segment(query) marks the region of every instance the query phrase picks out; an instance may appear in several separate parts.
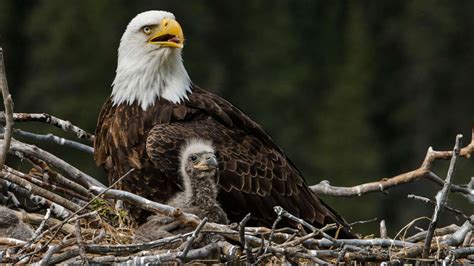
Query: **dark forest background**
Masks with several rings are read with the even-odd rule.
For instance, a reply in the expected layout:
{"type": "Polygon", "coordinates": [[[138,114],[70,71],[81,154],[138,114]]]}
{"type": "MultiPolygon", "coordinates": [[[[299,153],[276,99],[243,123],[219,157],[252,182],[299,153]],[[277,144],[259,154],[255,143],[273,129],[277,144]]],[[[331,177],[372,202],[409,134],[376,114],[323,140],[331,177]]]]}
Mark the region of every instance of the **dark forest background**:
{"type": "MultiPolygon", "coordinates": [[[[474,92],[472,84],[474,69],[474,1],[254,1],[107,1],[103,0],[67,1],[53,0],[43,1],[1,0],[0,5],[0,43],[5,49],[8,80],[17,112],[46,112],[70,121],[93,133],[101,105],[110,93],[116,65],[116,53],[121,35],[130,19],[140,12],[152,9],[161,9],[173,12],[184,29],[186,43],[183,53],[188,72],[195,83],[226,98],[242,109],[267,130],[301,170],[311,185],[327,178],[333,185],[351,186],[408,171],[420,165],[429,146],[439,149],[452,149],[456,133],[464,133],[466,144],[470,139],[474,110],[474,92]]],[[[430,207],[406,198],[408,192],[433,198],[439,187],[427,181],[421,181],[390,190],[388,194],[378,193],[355,198],[323,198],[349,221],[363,220],[376,217],[387,220],[388,229],[392,234],[414,218],[432,213],[430,207]]],[[[73,150],[43,143],[37,143],[89,173],[99,177],[105,176],[89,155],[73,150]]],[[[467,183],[474,172],[473,161],[461,160],[455,178],[455,183],[467,183]]],[[[16,125],[38,133],[52,132],[64,136],[62,132],[40,124],[16,125]]],[[[473,207],[458,195],[450,195],[451,203],[471,214],[473,207]]],[[[436,162],[436,171],[442,178],[446,175],[447,162],[436,162]]],[[[355,228],[363,232],[377,232],[377,223],[355,228]]],[[[445,223],[457,222],[449,213],[444,213],[445,223]]]]}

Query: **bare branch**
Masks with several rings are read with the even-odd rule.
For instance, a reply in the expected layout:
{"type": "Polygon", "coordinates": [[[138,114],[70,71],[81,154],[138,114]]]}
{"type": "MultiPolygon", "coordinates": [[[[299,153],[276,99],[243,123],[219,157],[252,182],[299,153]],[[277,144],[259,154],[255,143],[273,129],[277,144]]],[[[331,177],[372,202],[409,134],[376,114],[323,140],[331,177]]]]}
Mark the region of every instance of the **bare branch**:
{"type": "MultiPolygon", "coordinates": [[[[454,233],[455,232],[461,228],[457,225],[453,224],[442,228],[437,228],[434,233],[434,236],[441,236],[454,233]]],[[[417,242],[426,238],[427,232],[428,231],[421,231],[423,232],[419,232],[414,235],[407,238],[405,240],[409,242],[417,242]]]]}
{"type": "Polygon", "coordinates": [[[192,234],[187,241],[186,245],[184,249],[177,257],[180,261],[184,262],[186,261],[186,257],[193,244],[195,239],[197,238],[200,233],[200,232],[204,226],[207,222],[207,218],[206,216],[196,228],[192,234]]]}
{"type": "Polygon", "coordinates": [[[33,235],[26,245],[25,245],[20,249],[18,253],[22,253],[28,249],[31,245],[32,243],[36,242],[40,234],[43,230],[46,223],[50,217],[52,208],[48,208],[46,213],[38,228],[35,231],[33,235]]]}
{"type": "MultiPolygon", "coordinates": [[[[436,202],[435,202],[428,198],[412,194],[409,194],[407,197],[411,199],[413,199],[421,201],[429,204],[433,206],[436,206],[436,202]]],[[[469,217],[460,210],[450,206],[451,205],[445,204],[444,208],[447,210],[451,211],[453,213],[461,216],[466,219],[469,219],[469,217]]]]}
{"type": "Polygon", "coordinates": [[[89,265],[89,263],[86,255],[83,241],[82,236],[80,223],[80,219],[77,219],[75,223],[75,229],[76,241],[79,248],[79,253],[82,260],[82,264],[85,265],[89,265]]]}
{"type": "Polygon", "coordinates": [[[34,184],[51,192],[59,192],[60,195],[65,196],[70,196],[73,201],[77,204],[81,204],[82,203],[86,200],[88,200],[88,198],[81,195],[75,192],[65,188],[57,186],[48,182],[46,182],[40,179],[35,176],[18,171],[10,167],[6,166],[5,165],[5,170],[14,174],[34,184]]]}
{"type": "Polygon", "coordinates": [[[351,187],[339,187],[331,186],[328,181],[323,181],[316,185],[310,186],[311,190],[318,194],[322,195],[341,196],[347,197],[360,196],[367,193],[376,192],[382,192],[389,188],[403,184],[412,182],[420,178],[424,177],[429,173],[424,169],[418,169],[389,178],[383,178],[382,180],[363,184],[351,187]]]}
{"type": "Polygon", "coordinates": [[[452,264],[453,262],[452,260],[455,258],[464,258],[470,255],[473,255],[474,253],[474,246],[470,246],[472,247],[466,247],[454,249],[450,251],[448,256],[446,257],[444,261],[447,263],[452,264]]]}
{"type": "MultiPolygon", "coordinates": [[[[27,244],[27,242],[22,240],[11,238],[4,237],[0,237],[0,245],[18,246],[22,246],[27,244]]],[[[38,247],[36,245],[32,245],[31,244],[30,249],[34,249],[38,247]]]]}
{"type": "Polygon", "coordinates": [[[443,244],[453,246],[461,244],[464,240],[467,234],[473,230],[474,226],[474,215],[471,215],[469,219],[465,221],[463,225],[456,231],[451,235],[443,241],[443,244]]]}
{"type": "MultiPolygon", "coordinates": [[[[464,239],[468,232],[472,231],[473,225],[470,221],[474,219],[474,215],[472,215],[469,220],[468,220],[455,232],[447,237],[439,244],[431,244],[430,249],[434,251],[438,250],[438,248],[442,248],[448,246],[454,246],[458,245],[463,242],[464,239]]],[[[393,258],[414,258],[420,256],[425,248],[424,245],[416,245],[403,250],[395,254],[393,258]]]]}
{"type": "MultiPolygon", "coordinates": [[[[66,132],[75,134],[79,139],[86,139],[91,142],[95,141],[94,140],[94,136],[82,129],[74,125],[70,122],[45,113],[13,113],[13,118],[15,122],[41,122],[50,124],[59,128],[66,132]]],[[[0,121],[4,121],[6,116],[2,113],[0,113],[0,121]]]]}
{"type": "Polygon", "coordinates": [[[80,184],[88,188],[92,186],[106,187],[96,179],[84,173],[75,167],[71,165],[59,158],[50,153],[39,148],[33,145],[28,144],[20,142],[16,140],[12,140],[11,147],[11,152],[19,152],[29,156],[38,158],[46,162],[61,171],[69,177],[72,178],[80,184]]]}
{"type": "Polygon", "coordinates": [[[33,194],[38,195],[58,204],[74,212],[80,209],[80,207],[74,203],[58,195],[44,189],[32,183],[27,181],[11,172],[3,171],[0,172],[0,178],[2,178],[18,185],[29,190],[33,194]]]}
{"type": "Polygon", "coordinates": [[[462,135],[457,135],[454,148],[452,153],[452,157],[445,182],[443,188],[437,193],[436,198],[436,204],[432,218],[431,222],[430,222],[426,238],[425,237],[424,247],[422,255],[422,258],[426,259],[429,255],[432,237],[437,225],[439,213],[442,211],[447,200],[448,195],[450,187],[452,182],[452,178],[454,173],[457,159],[460,153],[460,148],[462,140],[462,135]]]}
{"type": "MultiPolygon", "coordinates": [[[[113,189],[106,189],[99,187],[91,187],[91,191],[98,193],[102,193],[105,197],[115,199],[119,199],[127,202],[143,209],[153,212],[162,214],[179,220],[186,224],[197,226],[201,221],[196,215],[184,212],[177,208],[151,201],[145,198],[126,191],[119,190],[113,189]]],[[[207,223],[205,228],[215,229],[219,229],[228,231],[228,228],[226,226],[214,223],[207,223]]]]}
{"type": "MultiPolygon", "coordinates": [[[[179,256],[180,252],[170,252],[165,254],[147,256],[141,257],[135,257],[129,262],[135,265],[142,265],[151,263],[152,264],[162,263],[172,261],[176,261],[178,256],[179,256]]],[[[211,243],[201,248],[190,250],[188,257],[189,260],[193,260],[200,259],[208,257],[212,254],[219,251],[223,246],[227,244],[226,242],[221,241],[217,242],[211,243]]],[[[217,259],[215,262],[218,263],[217,259]]]]}
{"type": "MultiPolygon", "coordinates": [[[[34,167],[39,169],[43,173],[44,179],[48,179],[58,184],[59,185],[64,186],[87,198],[91,198],[95,196],[87,189],[83,186],[65,177],[59,173],[55,171],[44,161],[32,156],[29,156],[25,159],[30,162],[34,167]]],[[[22,160],[26,157],[21,157],[22,160]]],[[[17,155],[19,153],[14,153],[17,155]]]]}
{"type": "Polygon", "coordinates": [[[277,217],[274,222],[272,226],[272,228],[270,234],[268,238],[268,242],[267,245],[266,245],[262,255],[264,255],[267,251],[269,246],[270,246],[274,236],[276,228],[278,224],[282,219],[281,213],[277,215],[277,217]]]}
{"type": "Polygon", "coordinates": [[[184,237],[188,236],[192,234],[192,232],[184,234],[179,234],[172,236],[167,237],[157,240],[146,243],[126,244],[111,245],[91,244],[85,245],[85,249],[89,252],[95,254],[116,254],[133,253],[137,252],[156,248],[164,246],[168,246],[172,244],[179,243],[183,242],[184,237]]]}
{"type": "MultiPolygon", "coordinates": [[[[47,232],[47,231],[56,230],[53,235],[53,237],[49,239],[45,245],[46,246],[50,244],[51,242],[57,235],[65,224],[71,220],[73,220],[74,216],[81,212],[97,199],[111,187],[114,186],[124,178],[126,177],[136,169],[133,168],[129,170],[129,171],[119,178],[112,184],[101,192],[99,193],[87,203],[79,209],[73,213],[59,224],[49,229],[43,233],[43,234],[47,232]]],[[[76,219],[78,219],[82,218],[81,216],[77,216],[76,219]]],[[[97,215],[97,214],[94,210],[93,215],[97,215]]],[[[84,218],[85,216],[86,215],[91,215],[89,214],[84,214],[84,218]]],[[[39,252],[41,249],[36,251],[34,252],[39,252]]],[[[31,254],[27,254],[27,256],[29,255],[33,255],[31,254]]]]}
{"type": "MultiPolygon", "coordinates": [[[[472,202],[474,202],[474,189],[468,186],[462,186],[454,184],[451,184],[450,189],[450,191],[456,193],[460,193],[467,198],[472,202]]],[[[444,184],[444,180],[431,171],[426,177],[430,180],[438,184],[438,185],[443,186],[444,184]]]]}
{"type": "Polygon", "coordinates": [[[5,125],[4,142],[1,149],[0,154],[0,169],[2,169],[5,162],[8,151],[9,150],[12,136],[13,118],[13,101],[8,89],[8,85],[7,80],[2,47],[0,47],[0,85],[2,93],[5,111],[5,125]]]}
{"type": "Polygon", "coordinates": [[[25,131],[18,129],[14,129],[14,133],[20,136],[40,141],[52,142],[59,145],[66,146],[85,152],[91,154],[93,154],[94,149],[90,146],[74,141],[56,136],[51,133],[47,134],[37,134],[26,131],[25,131]]]}
{"type": "MultiPolygon", "coordinates": [[[[347,197],[360,196],[363,194],[375,192],[382,192],[389,188],[403,184],[410,183],[421,178],[427,178],[441,185],[445,182],[440,182],[433,177],[434,175],[431,171],[432,163],[437,160],[446,160],[452,157],[453,151],[436,151],[429,147],[423,162],[419,168],[396,176],[381,179],[380,181],[371,182],[351,187],[341,187],[331,186],[328,181],[323,181],[316,185],[310,186],[310,187],[315,193],[323,195],[340,196],[347,197]]],[[[474,152],[474,129],[473,127],[471,142],[465,147],[458,152],[460,157],[470,158],[472,153],[474,152]]],[[[470,188],[464,188],[453,184],[450,188],[452,192],[459,192],[474,197],[474,190],[470,188]]]]}
{"type": "Polygon", "coordinates": [[[67,239],[68,235],[58,244],[49,246],[47,251],[42,258],[38,263],[38,265],[43,266],[49,265],[50,258],[56,253],[60,251],[62,249],[67,246],[69,246],[76,242],[76,239],[70,238],[72,239],[67,239]]]}
{"type": "Polygon", "coordinates": [[[251,213],[248,213],[241,221],[239,224],[239,240],[246,253],[247,259],[251,264],[254,263],[255,260],[253,254],[252,255],[252,250],[250,246],[245,237],[245,229],[246,223],[250,220],[251,216],[251,213]]]}
{"type": "Polygon", "coordinates": [[[369,246],[388,247],[403,247],[401,248],[410,247],[418,247],[421,245],[405,241],[390,239],[373,238],[375,239],[336,239],[332,241],[328,239],[309,239],[304,241],[305,245],[312,247],[336,247],[344,245],[356,246],[361,247],[369,246]]]}

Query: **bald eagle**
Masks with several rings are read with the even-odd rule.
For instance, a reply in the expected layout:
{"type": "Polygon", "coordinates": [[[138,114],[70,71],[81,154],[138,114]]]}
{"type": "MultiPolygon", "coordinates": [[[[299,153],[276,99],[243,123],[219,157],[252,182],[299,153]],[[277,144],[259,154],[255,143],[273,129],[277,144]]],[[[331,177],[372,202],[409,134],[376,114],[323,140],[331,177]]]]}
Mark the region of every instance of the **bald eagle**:
{"type": "MultiPolygon", "coordinates": [[[[139,14],[130,21],[121,39],[118,51],[118,63],[111,95],[104,104],[99,116],[96,132],[94,157],[97,164],[103,167],[107,173],[109,182],[113,182],[131,169],[136,169],[120,183],[119,187],[158,202],[165,202],[184,189],[183,182],[180,177],[179,160],[180,147],[190,138],[200,138],[212,141],[218,157],[220,174],[217,183],[219,187],[219,200],[230,221],[239,222],[249,211],[253,217],[249,224],[271,226],[276,217],[272,207],[279,205],[291,213],[319,227],[329,223],[335,223],[342,226],[341,236],[352,236],[344,219],[322,201],[308,187],[301,173],[262,127],[229,102],[218,96],[201,89],[192,83],[184,66],[181,54],[184,43],[183,31],[173,14],[165,11],[147,11],[139,14]]],[[[137,210],[132,210],[139,221],[144,221],[146,217],[137,210]]]]}

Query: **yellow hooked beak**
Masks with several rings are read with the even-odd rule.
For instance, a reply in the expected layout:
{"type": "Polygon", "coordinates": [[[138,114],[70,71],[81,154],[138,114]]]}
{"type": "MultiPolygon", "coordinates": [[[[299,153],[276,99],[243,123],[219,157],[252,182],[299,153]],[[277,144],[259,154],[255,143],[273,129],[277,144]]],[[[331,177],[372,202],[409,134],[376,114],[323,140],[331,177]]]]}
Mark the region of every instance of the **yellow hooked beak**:
{"type": "Polygon", "coordinates": [[[155,28],[155,31],[153,32],[147,42],[151,44],[160,45],[166,47],[179,48],[183,48],[184,44],[184,37],[182,29],[178,22],[176,20],[168,18],[164,18],[161,22],[159,26],[155,28]]]}

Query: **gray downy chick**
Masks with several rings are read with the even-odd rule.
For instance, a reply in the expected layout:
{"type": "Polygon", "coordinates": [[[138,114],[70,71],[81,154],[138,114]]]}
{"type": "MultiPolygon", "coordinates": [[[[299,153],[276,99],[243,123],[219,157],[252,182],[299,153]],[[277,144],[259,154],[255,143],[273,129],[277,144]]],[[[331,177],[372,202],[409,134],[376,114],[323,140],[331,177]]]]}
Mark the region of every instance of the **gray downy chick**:
{"type": "MultiPolygon", "coordinates": [[[[184,187],[184,191],[177,194],[167,203],[169,205],[189,213],[193,213],[202,219],[207,216],[209,222],[227,224],[228,220],[226,214],[217,201],[218,191],[216,184],[219,172],[214,148],[210,142],[198,139],[192,139],[185,144],[180,154],[180,173],[183,180],[184,187]]],[[[148,221],[137,229],[134,241],[140,243],[147,242],[165,237],[171,235],[171,230],[174,233],[182,233],[190,230],[186,228],[170,225],[171,218],[160,215],[154,215],[149,218],[148,221]]]]}

